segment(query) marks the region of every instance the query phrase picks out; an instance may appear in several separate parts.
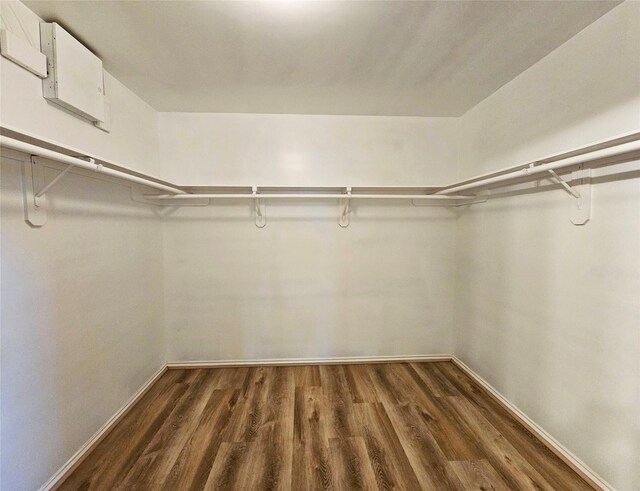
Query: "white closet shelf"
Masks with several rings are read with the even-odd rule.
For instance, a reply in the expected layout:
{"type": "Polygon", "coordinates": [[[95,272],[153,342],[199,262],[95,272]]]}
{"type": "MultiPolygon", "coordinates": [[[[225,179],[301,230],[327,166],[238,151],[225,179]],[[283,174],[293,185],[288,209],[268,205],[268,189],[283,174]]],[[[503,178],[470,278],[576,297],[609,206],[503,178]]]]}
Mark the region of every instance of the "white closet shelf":
{"type": "Polygon", "coordinates": [[[524,178],[536,178],[538,174],[549,173],[557,178],[555,171],[578,165],[585,166],[592,164],[602,164],[605,159],[622,157],[627,160],[637,158],[640,151],[640,131],[616,138],[596,143],[589,146],[555,155],[534,161],[509,167],[478,176],[446,186],[441,190],[435,193],[439,195],[448,195],[481,188],[494,187],[493,185],[511,181],[524,178]]]}
{"type": "MultiPolygon", "coordinates": [[[[21,134],[9,131],[15,138],[0,134],[0,146],[18,151],[29,156],[20,161],[25,164],[27,177],[24,181],[25,209],[28,222],[35,226],[39,226],[46,222],[46,208],[45,193],[73,167],[88,169],[161,191],[155,194],[137,194],[138,199],[155,205],[180,206],[191,204],[208,204],[213,200],[253,200],[257,225],[261,227],[265,225],[264,210],[264,200],[340,200],[340,226],[348,226],[349,205],[352,200],[405,200],[430,206],[464,206],[486,201],[487,194],[477,195],[479,191],[511,186],[515,183],[548,177],[558,182],[575,200],[575,212],[571,222],[575,224],[582,224],[589,220],[590,206],[591,167],[613,164],[640,158],[640,132],[634,132],[537,160],[508,167],[443,186],[360,186],[356,187],[226,186],[200,186],[190,187],[180,186],[107,162],[98,160],[90,156],[80,157],[69,155],[69,150],[59,147],[59,151],[19,139],[21,134]],[[50,183],[44,183],[39,157],[67,164],[67,168],[50,183]],[[556,171],[565,172],[574,171],[570,182],[565,181],[556,171]]],[[[24,139],[34,138],[24,134],[24,139]]]]}
{"type": "Polygon", "coordinates": [[[359,192],[358,188],[353,188],[345,187],[343,193],[325,193],[315,188],[310,188],[305,192],[289,192],[289,189],[285,187],[278,192],[264,192],[262,188],[256,187],[256,193],[198,193],[174,195],[168,194],[159,195],[155,194],[144,195],[146,199],[167,200],[206,199],[346,199],[365,199],[369,200],[380,199],[432,200],[437,201],[454,201],[454,202],[475,200],[476,196],[444,196],[436,194],[370,193],[359,192]]]}
{"type": "MultiPolygon", "coordinates": [[[[55,150],[7,136],[3,134],[0,137],[0,147],[16,150],[25,154],[30,155],[30,159],[33,164],[38,164],[33,160],[38,157],[65,164],[69,166],[64,172],[66,173],[67,169],[74,167],[92,170],[100,173],[160,190],[176,194],[182,194],[186,192],[177,186],[167,183],[148,175],[141,173],[89,156],[75,156],[55,150]]],[[[25,135],[26,139],[31,137],[25,135]]],[[[51,186],[47,185],[47,189],[51,186]]]]}

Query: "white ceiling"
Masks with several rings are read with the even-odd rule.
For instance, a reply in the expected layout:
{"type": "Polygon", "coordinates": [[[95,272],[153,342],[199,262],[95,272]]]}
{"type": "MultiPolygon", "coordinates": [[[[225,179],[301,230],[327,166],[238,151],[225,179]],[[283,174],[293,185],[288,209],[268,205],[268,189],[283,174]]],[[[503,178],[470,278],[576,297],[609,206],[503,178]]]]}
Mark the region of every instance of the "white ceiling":
{"type": "Polygon", "coordinates": [[[444,116],[461,115],[615,6],[618,2],[584,1],[426,1],[422,2],[264,1],[25,1],[26,5],[47,21],[58,21],[100,56],[107,70],[159,111],[444,116]]]}

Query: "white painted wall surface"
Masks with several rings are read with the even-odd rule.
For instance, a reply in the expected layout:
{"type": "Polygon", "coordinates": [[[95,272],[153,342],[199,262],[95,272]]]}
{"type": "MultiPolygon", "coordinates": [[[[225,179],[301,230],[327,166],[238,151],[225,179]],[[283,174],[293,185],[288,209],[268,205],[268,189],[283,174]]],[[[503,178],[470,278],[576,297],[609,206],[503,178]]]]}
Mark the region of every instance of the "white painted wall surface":
{"type": "MultiPolygon", "coordinates": [[[[158,175],[157,112],[105,71],[105,93],[111,104],[111,133],[105,133],[89,122],[69,113],[42,97],[42,80],[33,74],[0,56],[0,125],[74,150],[142,172],[153,175],[158,175]]],[[[42,20],[18,1],[1,1],[0,10],[3,26],[9,27],[17,25],[22,27],[12,32],[32,44],[39,43],[39,24],[42,20]]]]}
{"type": "MultiPolygon", "coordinates": [[[[356,207],[348,229],[338,227],[338,205],[327,200],[316,203],[268,203],[266,229],[256,229],[249,203],[222,203],[206,208],[181,209],[164,218],[164,263],[168,357],[170,361],[432,354],[448,353],[452,349],[453,265],[455,211],[414,206],[404,203],[362,203],[356,207]]],[[[456,148],[450,144],[457,127],[452,119],[263,115],[160,114],[161,166],[165,177],[185,184],[266,185],[413,185],[448,182],[455,172],[456,148]]]]}
{"type": "Polygon", "coordinates": [[[182,185],[351,186],[365,185],[378,186],[393,185],[416,186],[445,184],[455,175],[457,148],[451,144],[459,127],[455,118],[434,118],[239,114],[159,113],[159,131],[161,170],[163,178],[182,185]]]}
{"type": "Polygon", "coordinates": [[[248,205],[182,209],[164,219],[165,312],[169,361],[238,360],[432,354],[450,353],[453,346],[452,313],[453,305],[454,213],[448,209],[415,208],[410,205],[364,206],[356,207],[347,230],[337,226],[338,206],[325,202],[300,205],[270,204],[267,208],[267,226],[263,229],[256,228],[248,205]]]}
{"type": "MultiPolygon", "coordinates": [[[[593,220],[580,228],[569,223],[569,196],[562,191],[516,196],[473,207],[457,221],[456,354],[540,425],[619,490],[640,489],[640,357],[640,182],[637,170],[633,180],[609,181],[600,177],[593,188],[593,220]]],[[[630,1],[617,7],[464,116],[467,146],[461,178],[640,129],[640,3],[630,1]]]]}
{"type": "MultiPolygon", "coordinates": [[[[1,270],[0,289],[2,301],[1,315],[2,339],[0,368],[2,373],[1,412],[2,443],[0,489],[24,491],[37,489],[89,439],[142,385],[164,363],[163,313],[162,308],[161,229],[159,221],[147,206],[131,202],[127,186],[69,174],[48,193],[51,205],[46,226],[38,229],[30,228],[24,221],[19,166],[3,159],[0,190],[1,270]]],[[[55,171],[49,171],[48,178],[55,176],[55,171]]]]}

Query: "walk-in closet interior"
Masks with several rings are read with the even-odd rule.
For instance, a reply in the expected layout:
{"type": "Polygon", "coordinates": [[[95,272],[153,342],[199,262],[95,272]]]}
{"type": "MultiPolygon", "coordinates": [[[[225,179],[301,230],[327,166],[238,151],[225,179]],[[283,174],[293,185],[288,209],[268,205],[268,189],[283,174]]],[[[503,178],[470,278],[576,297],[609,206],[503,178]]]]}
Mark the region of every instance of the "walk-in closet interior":
{"type": "Polygon", "coordinates": [[[5,1],[0,3],[0,235],[0,487],[3,491],[62,490],[529,490],[640,490],[640,1],[5,1]]]}

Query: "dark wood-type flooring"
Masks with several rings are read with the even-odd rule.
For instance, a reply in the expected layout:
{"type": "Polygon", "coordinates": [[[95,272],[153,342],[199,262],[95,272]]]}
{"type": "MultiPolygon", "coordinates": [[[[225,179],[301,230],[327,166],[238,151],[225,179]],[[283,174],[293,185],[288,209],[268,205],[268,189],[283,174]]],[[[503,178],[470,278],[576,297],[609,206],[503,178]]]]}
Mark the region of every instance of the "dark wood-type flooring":
{"type": "Polygon", "coordinates": [[[356,365],[190,369],[168,370],[59,488],[67,490],[90,489],[191,490],[212,489],[261,490],[370,489],[397,490],[578,490],[591,488],[451,362],[356,365]]]}

